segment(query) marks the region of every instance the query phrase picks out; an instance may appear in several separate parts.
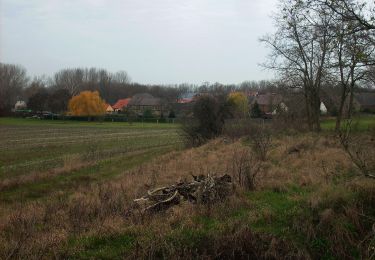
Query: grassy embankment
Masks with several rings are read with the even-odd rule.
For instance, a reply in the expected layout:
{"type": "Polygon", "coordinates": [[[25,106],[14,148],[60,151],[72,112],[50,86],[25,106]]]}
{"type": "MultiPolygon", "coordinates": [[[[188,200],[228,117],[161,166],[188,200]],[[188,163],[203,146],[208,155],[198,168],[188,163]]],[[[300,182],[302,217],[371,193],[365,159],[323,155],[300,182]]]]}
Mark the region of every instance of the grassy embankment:
{"type": "MultiPolygon", "coordinates": [[[[255,190],[247,191],[236,185],[235,194],[223,202],[212,205],[192,205],[184,203],[157,215],[142,214],[133,207],[132,199],[141,196],[150,188],[171,184],[181,178],[190,178],[190,174],[227,173],[236,176],[239,170],[233,162],[242,151],[251,151],[248,142],[217,139],[202,147],[172,152],[151,160],[129,169],[115,166],[126,160],[111,161],[108,165],[114,166],[112,178],[102,178],[100,166],[83,175],[99,179],[67,189],[58,182],[52,182],[48,185],[62,191],[38,201],[31,197],[19,207],[16,187],[13,194],[1,191],[2,197],[11,206],[1,220],[0,255],[25,258],[58,257],[87,259],[92,258],[178,258],[206,257],[213,258],[302,258],[329,259],[370,258],[375,256],[375,237],[373,231],[375,219],[375,181],[361,176],[337,141],[332,132],[319,134],[299,134],[275,136],[272,140],[272,148],[257,179],[255,190]]],[[[374,153],[374,139],[370,140],[363,149],[374,153]]],[[[80,134],[70,133],[78,142],[80,134]]],[[[365,131],[360,133],[370,136],[375,133],[365,131]]],[[[70,179],[65,181],[71,185],[75,182],[70,179]]],[[[20,169],[16,174],[25,175],[20,169]]],[[[8,160],[12,161],[13,155],[9,155],[8,160]]],[[[59,153],[61,146],[55,153],[59,153]]]]}

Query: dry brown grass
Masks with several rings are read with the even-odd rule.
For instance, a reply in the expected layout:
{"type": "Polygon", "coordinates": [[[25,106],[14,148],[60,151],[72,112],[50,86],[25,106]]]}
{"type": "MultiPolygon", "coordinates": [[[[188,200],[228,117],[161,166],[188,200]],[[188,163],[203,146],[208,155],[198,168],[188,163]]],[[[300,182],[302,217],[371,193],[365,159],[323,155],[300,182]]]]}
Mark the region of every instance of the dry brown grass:
{"type": "MultiPolygon", "coordinates": [[[[73,247],[69,245],[69,238],[100,237],[121,234],[137,234],[135,249],[127,256],[131,258],[142,258],[163,256],[185,258],[196,257],[249,258],[306,258],[323,256],[319,248],[312,256],[306,249],[277,236],[270,234],[253,232],[248,224],[262,219],[271,224],[279,217],[271,207],[257,212],[253,203],[248,200],[247,193],[238,186],[235,195],[227,200],[212,207],[183,203],[160,214],[153,215],[141,214],[135,207],[132,200],[143,195],[146,190],[159,186],[172,184],[180,179],[190,179],[192,174],[220,174],[228,173],[236,178],[239,168],[233,164],[233,156],[249,148],[240,140],[232,142],[222,139],[217,139],[201,147],[170,153],[148,163],[123,173],[110,181],[99,184],[92,184],[81,188],[70,195],[60,194],[42,202],[29,202],[13,207],[0,221],[0,258],[40,258],[69,257],[72,253],[84,251],[86,247],[78,245],[73,247]],[[205,230],[205,234],[193,233],[191,240],[197,239],[201,242],[189,246],[168,240],[168,237],[178,238],[180,243],[187,243],[176,230],[205,230]],[[205,240],[210,232],[217,232],[220,236],[210,237],[210,246],[205,240]],[[196,219],[216,219],[212,226],[196,219]],[[245,209],[240,218],[233,217],[234,212],[241,212],[245,209]]],[[[363,218],[372,218],[368,210],[369,205],[375,205],[375,185],[357,177],[346,180],[348,173],[354,171],[353,165],[333,137],[303,134],[294,136],[285,136],[275,139],[267,160],[262,163],[261,171],[254,181],[254,189],[259,192],[270,190],[282,194],[287,192],[291,185],[312,190],[305,206],[316,215],[317,220],[300,218],[295,220],[293,228],[298,232],[303,232],[307,237],[307,241],[314,241],[320,237],[331,239],[330,250],[336,256],[347,257],[347,247],[341,243],[347,243],[365,253],[372,237],[361,237],[372,222],[363,218]],[[350,232],[336,221],[341,218],[350,223],[357,233],[350,232]]],[[[68,161],[64,170],[72,169],[75,164],[68,161]]],[[[289,197],[292,201],[302,199],[298,194],[289,197]]]]}

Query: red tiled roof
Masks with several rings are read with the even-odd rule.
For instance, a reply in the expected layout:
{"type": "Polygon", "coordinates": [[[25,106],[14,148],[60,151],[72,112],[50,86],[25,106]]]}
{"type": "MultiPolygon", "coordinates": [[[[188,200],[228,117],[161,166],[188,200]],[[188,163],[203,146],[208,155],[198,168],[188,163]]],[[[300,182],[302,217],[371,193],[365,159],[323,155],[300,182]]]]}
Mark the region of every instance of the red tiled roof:
{"type": "Polygon", "coordinates": [[[127,99],[121,99],[116,102],[112,107],[114,108],[112,109],[123,109],[121,108],[126,107],[131,99],[129,98],[125,98],[127,99]]]}
{"type": "Polygon", "coordinates": [[[182,99],[178,99],[177,102],[178,103],[191,103],[193,100],[193,98],[180,98],[182,99]]]}

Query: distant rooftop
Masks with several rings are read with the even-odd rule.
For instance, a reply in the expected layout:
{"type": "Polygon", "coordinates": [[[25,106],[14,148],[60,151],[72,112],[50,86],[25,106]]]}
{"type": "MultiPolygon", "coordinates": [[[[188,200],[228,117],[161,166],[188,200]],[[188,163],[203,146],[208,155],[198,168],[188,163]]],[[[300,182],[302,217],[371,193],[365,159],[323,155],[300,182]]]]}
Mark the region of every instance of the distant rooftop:
{"type": "Polygon", "coordinates": [[[142,94],[137,94],[132,97],[128,104],[130,106],[156,106],[161,105],[161,99],[159,98],[154,97],[150,94],[146,93],[140,93],[142,94]]]}
{"type": "Polygon", "coordinates": [[[115,109],[122,109],[122,108],[127,106],[130,100],[130,98],[126,98],[124,99],[120,99],[112,106],[114,110],[115,109]]]}

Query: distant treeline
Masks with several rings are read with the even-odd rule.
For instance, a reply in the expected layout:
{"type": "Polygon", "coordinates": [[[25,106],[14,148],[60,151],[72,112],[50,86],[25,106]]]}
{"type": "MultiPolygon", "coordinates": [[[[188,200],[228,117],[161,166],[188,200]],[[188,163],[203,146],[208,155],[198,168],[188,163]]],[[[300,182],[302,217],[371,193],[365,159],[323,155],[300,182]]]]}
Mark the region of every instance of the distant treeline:
{"type": "Polygon", "coordinates": [[[234,84],[226,85],[218,83],[211,84],[207,82],[197,85],[185,83],[186,84],[164,85],[147,85],[131,82],[129,75],[124,71],[112,73],[104,69],[92,68],[72,68],[60,70],[51,77],[46,76],[30,78],[27,74],[26,69],[19,65],[0,63],[0,115],[6,115],[10,113],[14,107],[16,102],[20,100],[25,101],[28,108],[34,111],[50,111],[56,113],[60,113],[66,111],[68,102],[71,97],[85,90],[99,91],[101,97],[109,104],[114,104],[118,99],[130,97],[138,93],[148,93],[156,97],[159,97],[168,102],[174,102],[178,99],[189,93],[203,93],[227,94],[234,90],[252,91],[269,90],[277,88],[275,82],[267,81],[246,81],[240,84],[234,84]]]}

